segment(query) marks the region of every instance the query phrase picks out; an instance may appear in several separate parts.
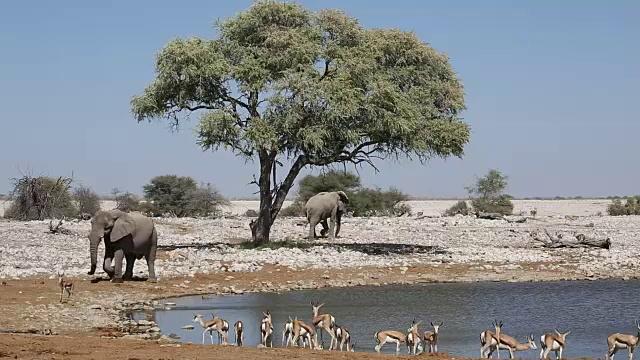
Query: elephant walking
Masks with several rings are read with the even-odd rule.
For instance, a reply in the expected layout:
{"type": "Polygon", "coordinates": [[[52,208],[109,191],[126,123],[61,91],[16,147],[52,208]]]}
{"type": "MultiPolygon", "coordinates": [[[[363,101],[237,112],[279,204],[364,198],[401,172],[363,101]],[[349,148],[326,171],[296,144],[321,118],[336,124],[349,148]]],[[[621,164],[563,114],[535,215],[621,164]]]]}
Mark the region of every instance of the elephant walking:
{"type": "Polygon", "coordinates": [[[347,195],[341,190],[336,192],[320,192],[309,199],[305,205],[306,216],[310,226],[309,233],[309,240],[316,237],[315,227],[318,223],[322,224],[321,236],[324,237],[329,231],[328,238],[337,237],[340,230],[341,218],[349,201],[347,195]],[[330,229],[326,221],[329,217],[331,220],[330,229]]]}
{"type": "Polygon", "coordinates": [[[105,251],[103,269],[115,283],[123,283],[122,265],[123,259],[126,259],[126,270],[124,274],[124,279],[132,279],[135,260],[145,257],[147,262],[149,275],[148,281],[153,282],[157,281],[154,268],[157,248],[157,233],[153,220],[138,212],[126,213],[119,210],[111,210],[109,211],[98,211],[91,220],[92,229],[89,235],[91,260],[91,268],[88,274],[94,275],[97,264],[97,248],[102,237],[105,241],[105,251]],[[116,266],[111,266],[113,260],[116,266]]]}

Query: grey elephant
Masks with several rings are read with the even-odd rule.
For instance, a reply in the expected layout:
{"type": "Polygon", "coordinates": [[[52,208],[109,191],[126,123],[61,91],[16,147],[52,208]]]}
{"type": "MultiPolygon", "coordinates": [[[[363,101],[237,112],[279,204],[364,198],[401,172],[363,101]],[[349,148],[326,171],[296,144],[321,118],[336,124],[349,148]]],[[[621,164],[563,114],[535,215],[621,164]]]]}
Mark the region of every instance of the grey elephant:
{"type": "Polygon", "coordinates": [[[321,192],[315,195],[308,200],[305,205],[305,212],[310,226],[309,233],[309,240],[316,237],[315,227],[318,223],[322,224],[321,236],[325,236],[329,230],[329,238],[337,237],[340,230],[341,218],[349,201],[345,192],[341,191],[334,192],[321,192]],[[329,217],[331,220],[330,229],[326,221],[329,217]]]}
{"type": "Polygon", "coordinates": [[[114,283],[121,283],[125,279],[133,279],[133,269],[135,260],[145,257],[147,262],[149,275],[148,281],[157,282],[154,266],[157,248],[157,232],[151,219],[138,212],[125,213],[119,210],[110,210],[108,211],[98,211],[91,220],[92,229],[89,235],[90,244],[91,268],[88,274],[93,275],[96,269],[97,261],[97,248],[102,237],[105,241],[105,252],[103,266],[103,270],[107,273],[114,283]],[[122,267],[123,259],[126,259],[126,269],[123,280],[122,267]],[[111,265],[113,259],[116,266],[111,265]]]}

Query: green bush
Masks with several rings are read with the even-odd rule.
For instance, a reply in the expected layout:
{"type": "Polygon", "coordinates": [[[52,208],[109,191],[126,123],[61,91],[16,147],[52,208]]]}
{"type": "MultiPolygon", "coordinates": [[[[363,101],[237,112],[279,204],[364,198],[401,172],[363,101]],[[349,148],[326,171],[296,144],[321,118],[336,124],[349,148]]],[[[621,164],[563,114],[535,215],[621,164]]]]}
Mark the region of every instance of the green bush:
{"type": "Polygon", "coordinates": [[[244,214],[245,217],[250,217],[254,218],[259,216],[258,212],[256,210],[252,209],[248,209],[244,214]]]}
{"type": "Polygon", "coordinates": [[[302,203],[298,201],[294,201],[292,204],[287,207],[283,208],[279,213],[280,216],[287,217],[302,217],[306,216],[304,209],[304,205],[302,203]]]}
{"type": "Polygon", "coordinates": [[[86,213],[92,216],[100,210],[100,199],[98,195],[91,189],[87,187],[81,185],[74,188],[73,193],[73,200],[75,201],[77,210],[81,214],[86,213]]]}
{"type": "Polygon", "coordinates": [[[511,215],[513,212],[514,205],[508,197],[502,196],[494,198],[477,198],[472,200],[472,206],[475,211],[490,213],[496,213],[504,215],[511,215]]]}
{"type": "Polygon", "coordinates": [[[607,213],[612,216],[631,215],[640,215],[640,196],[633,197],[627,198],[623,204],[621,199],[614,199],[611,204],[607,208],[607,213]]]}
{"type": "Polygon", "coordinates": [[[512,196],[503,193],[507,186],[507,181],[508,177],[501,174],[498,170],[490,169],[485,177],[478,178],[475,185],[466,188],[469,194],[476,197],[472,200],[473,211],[482,212],[498,213],[504,215],[511,215],[513,211],[513,203],[511,202],[512,196]]]}
{"type": "Polygon", "coordinates": [[[173,175],[163,175],[152,178],[149,184],[143,186],[144,196],[147,201],[152,202],[159,212],[163,214],[168,213],[178,217],[187,216],[189,212],[191,203],[191,195],[197,188],[197,184],[195,180],[189,177],[173,175]]]}
{"type": "Polygon", "coordinates": [[[361,182],[360,177],[352,173],[333,170],[331,170],[323,174],[315,176],[313,175],[307,175],[299,181],[298,192],[296,201],[305,204],[311,197],[320,192],[344,191],[347,195],[349,197],[361,187],[361,182]]]}
{"type": "Polygon", "coordinates": [[[211,184],[205,184],[198,186],[195,180],[191,177],[172,175],[163,175],[152,178],[149,184],[143,187],[146,201],[153,204],[152,209],[154,213],[161,214],[170,214],[177,217],[188,217],[217,215],[221,212],[220,206],[229,203],[211,184]]]}
{"type": "Polygon", "coordinates": [[[410,198],[405,194],[395,188],[391,188],[385,191],[379,188],[374,189],[366,188],[361,188],[350,197],[347,209],[352,211],[354,217],[387,216],[399,216],[411,212],[410,206],[404,202],[410,198]]]}
{"type": "Polygon", "coordinates": [[[188,216],[198,216],[202,217],[215,216],[219,216],[222,212],[221,206],[228,205],[230,203],[215,187],[208,183],[206,184],[202,184],[192,191],[189,197],[189,204],[187,211],[188,216]]]}
{"type": "Polygon", "coordinates": [[[279,211],[282,217],[305,216],[304,206],[310,197],[320,192],[344,191],[349,199],[345,212],[350,212],[355,216],[399,216],[411,214],[411,207],[405,203],[410,197],[393,187],[387,190],[366,188],[362,187],[360,177],[353,173],[332,170],[320,175],[308,175],[299,181],[298,194],[292,205],[279,211]]]}
{"type": "Polygon", "coordinates": [[[466,201],[462,200],[461,200],[445,211],[444,215],[447,216],[454,216],[458,214],[464,215],[468,215],[471,213],[471,209],[468,205],[466,201]]]}
{"type": "Polygon", "coordinates": [[[139,211],[141,210],[141,202],[139,197],[129,192],[120,193],[118,189],[111,190],[116,203],[116,208],[124,212],[139,211]]]}
{"type": "Polygon", "coordinates": [[[75,217],[77,215],[77,211],[73,204],[71,192],[70,191],[72,179],[63,177],[54,178],[45,176],[33,177],[26,175],[18,179],[13,179],[13,189],[10,196],[12,202],[6,210],[4,216],[6,218],[20,220],[42,220],[50,218],[75,217]]]}

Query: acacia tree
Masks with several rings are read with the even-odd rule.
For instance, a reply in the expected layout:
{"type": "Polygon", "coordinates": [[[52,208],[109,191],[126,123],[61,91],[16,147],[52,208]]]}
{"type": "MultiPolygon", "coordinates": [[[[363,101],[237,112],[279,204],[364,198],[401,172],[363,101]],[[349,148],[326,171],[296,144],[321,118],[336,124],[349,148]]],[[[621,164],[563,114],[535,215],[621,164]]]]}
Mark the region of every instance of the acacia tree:
{"type": "Polygon", "coordinates": [[[249,9],[229,19],[216,22],[217,37],[210,39],[196,37],[171,40],[156,57],[156,78],[141,95],[131,98],[132,111],[138,122],[166,118],[176,127],[191,112],[200,112],[197,143],[205,150],[231,149],[236,154],[259,163],[259,176],[255,181],[259,188],[260,202],[259,217],[251,226],[255,243],[269,242],[270,229],[299,172],[306,166],[326,166],[333,163],[372,164],[374,159],[416,158],[422,163],[433,157],[463,156],[463,146],[469,141],[469,128],[458,115],[465,109],[463,86],[449,63],[446,55],[438,52],[411,32],[381,29],[365,29],[353,18],[338,10],[310,11],[298,4],[267,0],[255,2],[249,9]],[[284,158],[291,166],[283,180],[276,177],[276,167],[284,158]]]}

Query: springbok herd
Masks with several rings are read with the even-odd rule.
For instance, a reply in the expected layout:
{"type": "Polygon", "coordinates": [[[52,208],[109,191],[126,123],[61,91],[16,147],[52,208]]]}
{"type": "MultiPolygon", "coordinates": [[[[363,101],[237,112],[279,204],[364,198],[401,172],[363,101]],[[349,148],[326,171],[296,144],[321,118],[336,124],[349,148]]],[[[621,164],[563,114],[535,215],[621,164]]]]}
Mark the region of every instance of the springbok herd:
{"type": "MultiPolygon", "coordinates": [[[[320,350],[324,349],[324,342],[322,338],[322,332],[327,332],[332,339],[328,350],[343,350],[346,344],[346,351],[354,351],[355,345],[347,328],[336,324],[335,316],[328,314],[320,314],[319,310],[324,305],[317,302],[311,302],[313,318],[311,326],[296,317],[288,319],[284,326],[282,334],[282,346],[301,346],[305,348],[320,350]],[[319,345],[316,328],[320,332],[321,342],[319,345]]],[[[422,323],[414,318],[410,327],[406,332],[394,330],[379,330],[374,335],[376,343],[375,350],[378,354],[385,343],[396,343],[396,355],[400,352],[400,344],[406,344],[408,354],[420,354],[427,345],[429,353],[436,353],[439,334],[439,330],[443,323],[435,325],[431,322],[434,331],[426,331],[421,335],[417,327],[422,323]]],[[[515,352],[537,348],[533,335],[528,335],[526,343],[520,343],[514,338],[501,331],[504,322],[495,320],[492,324],[495,330],[485,330],[480,335],[480,358],[490,358],[495,351],[500,359],[500,350],[507,350],[512,360],[515,352]]],[[[606,360],[613,359],[617,351],[621,349],[628,349],[629,360],[633,359],[633,353],[640,337],[640,322],[636,319],[637,335],[614,333],[607,338],[608,350],[606,354],[606,360]]],[[[566,337],[571,331],[561,332],[555,328],[555,333],[546,333],[540,337],[540,359],[547,359],[550,352],[554,352],[557,359],[561,359],[563,350],[566,345],[566,337]]],[[[201,342],[205,344],[205,335],[208,331],[213,345],[213,332],[217,332],[219,344],[228,344],[229,323],[215,314],[212,320],[204,321],[201,314],[196,314],[193,321],[199,323],[204,329],[201,342]]],[[[260,347],[273,347],[273,325],[271,312],[267,310],[264,314],[260,325],[261,339],[260,347]]],[[[235,345],[242,346],[244,337],[244,324],[238,320],[234,325],[235,345]]]]}

